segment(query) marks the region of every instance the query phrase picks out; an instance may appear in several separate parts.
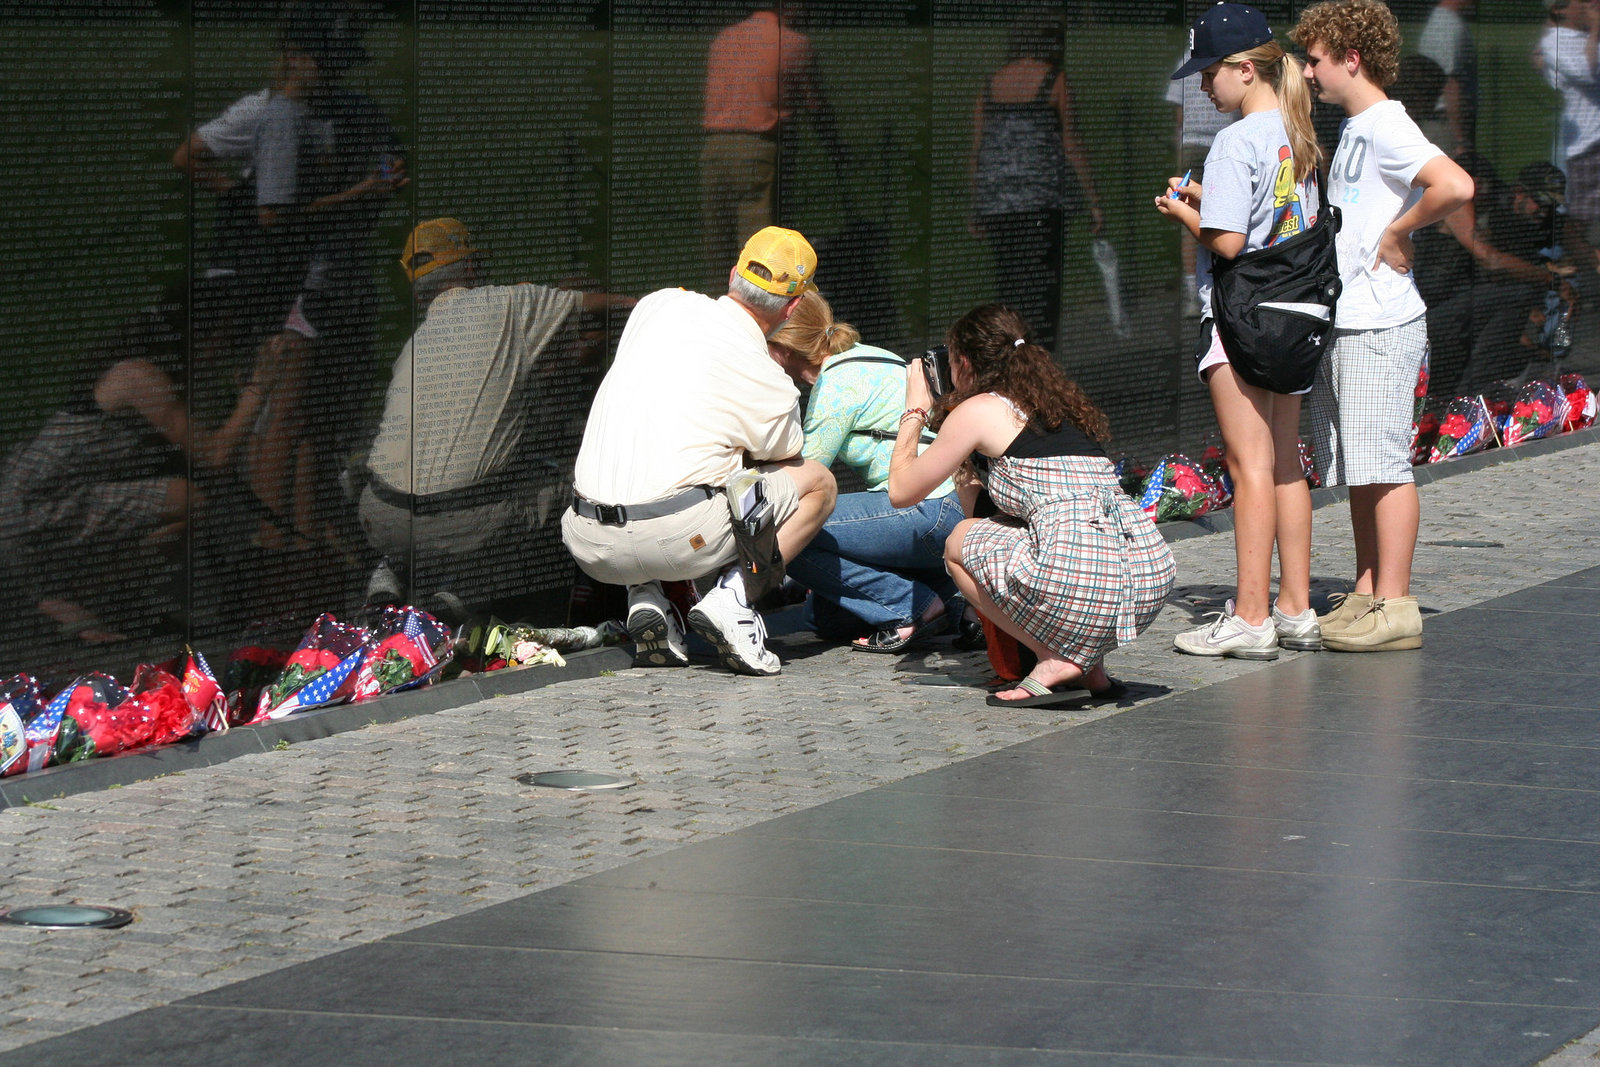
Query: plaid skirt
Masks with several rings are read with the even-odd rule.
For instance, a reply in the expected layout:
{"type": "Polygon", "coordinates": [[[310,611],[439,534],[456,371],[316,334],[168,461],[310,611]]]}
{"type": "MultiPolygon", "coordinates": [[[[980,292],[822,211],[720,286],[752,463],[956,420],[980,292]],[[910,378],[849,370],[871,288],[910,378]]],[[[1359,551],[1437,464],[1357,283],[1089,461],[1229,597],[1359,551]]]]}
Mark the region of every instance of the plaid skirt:
{"type": "Polygon", "coordinates": [[[992,461],[986,488],[1005,515],[973,524],[962,542],[962,565],[1005,614],[1039,642],[1086,670],[1112,649],[1131,641],[1153,621],[1175,583],[1176,568],[1170,549],[1147,514],[1123,493],[1108,460],[1096,457],[1000,458],[992,461]]]}

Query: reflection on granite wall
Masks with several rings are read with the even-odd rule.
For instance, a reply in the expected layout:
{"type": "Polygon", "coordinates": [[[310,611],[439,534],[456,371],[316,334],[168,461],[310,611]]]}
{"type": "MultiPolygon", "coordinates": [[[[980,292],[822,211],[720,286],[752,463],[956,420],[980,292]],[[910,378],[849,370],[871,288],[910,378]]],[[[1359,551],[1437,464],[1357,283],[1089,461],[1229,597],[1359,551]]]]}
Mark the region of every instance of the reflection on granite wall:
{"type": "MultiPolygon", "coordinates": [[[[574,572],[557,532],[588,402],[633,298],[663,286],[719,287],[741,240],[767,221],[800,228],[819,249],[821,288],[868,342],[915,355],[975,303],[1011,301],[1112,418],[1116,448],[1142,458],[1200,445],[1215,427],[1188,353],[1195,323],[1178,236],[1149,206],[1167,177],[1204,148],[1193,100],[1168,88],[1195,0],[1106,0],[1070,5],[1014,0],[518,0],[95,0],[85,3],[0,0],[7,121],[0,130],[0,231],[7,235],[12,281],[0,298],[0,568],[0,674],[117,671],[191,643],[218,658],[241,644],[290,642],[318,614],[400,597],[454,618],[492,611],[550,623],[570,616],[574,572]]],[[[1549,156],[1560,103],[1527,60],[1544,29],[1504,0],[1477,5],[1470,144],[1503,175],[1549,156]]],[[[1410,39],[1418,39],[1430,5],[1397,6],[1410,39]]],[[[1295,12],[1273,3],[1268,15],[1284,29],[1295,12]]]]}

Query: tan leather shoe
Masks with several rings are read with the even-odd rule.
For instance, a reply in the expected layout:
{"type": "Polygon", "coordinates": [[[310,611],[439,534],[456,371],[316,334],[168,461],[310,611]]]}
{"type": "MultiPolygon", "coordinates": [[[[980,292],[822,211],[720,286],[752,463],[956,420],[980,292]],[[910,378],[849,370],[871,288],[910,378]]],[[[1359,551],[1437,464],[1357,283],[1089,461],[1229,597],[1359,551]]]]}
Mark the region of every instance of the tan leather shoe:
{"type": "Polygon", "coordinates": [[[1373,599],[1366,613],[1332,635],[1324,633],[1324,648],[1344,652],[1368,652],[1416,649],[1422,645],[1422,620],[1415,596],[1373,599]]]}
{"type": "Polygon", "coordinates": [[[1370,595],[1352,592],[1331,594],[1330,600],[1337,602],[1333,610],[1325,615],[1318,616],[1318,621],[1323,637],[1344,630],[1360,616],[1367,612],[1373,599],[1370,595]]]}

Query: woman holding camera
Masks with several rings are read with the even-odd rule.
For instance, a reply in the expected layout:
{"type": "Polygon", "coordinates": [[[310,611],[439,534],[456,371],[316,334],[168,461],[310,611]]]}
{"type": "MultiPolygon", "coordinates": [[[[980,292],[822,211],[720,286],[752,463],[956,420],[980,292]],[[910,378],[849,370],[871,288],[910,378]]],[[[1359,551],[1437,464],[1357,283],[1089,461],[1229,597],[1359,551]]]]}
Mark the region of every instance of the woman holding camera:
{"type": "Polygon", "coordinates": [[[1044,347],[1030,342],[1020,315],[1001,305],[985,305],[967,314],[950,328],[948,339],[955,390],[931,415],[932,398],[917,360],[906,375],[905,402],[888,474],[889,503],[901,507],[914,505],[957,471],[964,503],[973,511],[981,483],[1003,514],[962,520],[946,541],[945,562],[958,587],[976,609],[1035,653],[1039,663],[1018,686],[991,695],[989,703],[1025,706],[1058,704],[1079,699],[1084,688],[1097,699],[1119,696],[1123,688],[1108,676],[1101,660],[1108,651],[1135,638],[1155,618],[1175,582],[1176,570],[1170,550],[1148,516],[1123,493],[1101,443],[1110,437],[1106,419],[1076,384],[1064,376],[1044,347]],[[940,429],[937,439],[918,455],[918,437],[931,421],[940,429]]]}
{"type": "MultiPolygon", "coordinates": [[[[797,383],[812,386],[805,419],[804,457],[830,467],[836,460],[861,475],[868,490],[842,494],[825,526],[787,569],[789,575],[812,591],[811,615],[814,628],[826,637],[857,638],[852,647],[868,652],[897,653],[921,638],[944,631],[955,586],[944,570],[944,541],[963,516],[952,486],[945,480],[914,506],[897,509],[888,502],[885,485],[903,399],[906,362],[894,353],[863,344],[853,326],[834,321],[828,302],[814,291],[806,293],[785,325],[771,340],[770,352],[797,383]]],[[[981,631],[974,620],[967,638],[970,647],[981,647],[981,631]]]]}

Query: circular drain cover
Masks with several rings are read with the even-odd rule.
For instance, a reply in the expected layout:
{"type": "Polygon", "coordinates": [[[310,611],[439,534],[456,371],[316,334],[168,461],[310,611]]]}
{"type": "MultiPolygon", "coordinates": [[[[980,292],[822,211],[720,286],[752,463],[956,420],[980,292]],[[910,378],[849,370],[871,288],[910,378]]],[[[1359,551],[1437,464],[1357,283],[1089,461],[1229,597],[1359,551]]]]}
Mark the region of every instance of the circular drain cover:
{"type": "Polygon", "coordinates": [[[45,929],[70,929],[87,928],[110,929],[126,925],[134,919],[132,913],[123,909],[99,906],[69,905],[42,905],[13,908],[0,913],[0,922],[45,929]]]}
{"type": "Polygon", "coordinates": [[[573,791],[625,789],[635,785],[633,781],[609,774],[583,771],[550,771],[516,776],[516,780],[528,785],[573,791]]]}

